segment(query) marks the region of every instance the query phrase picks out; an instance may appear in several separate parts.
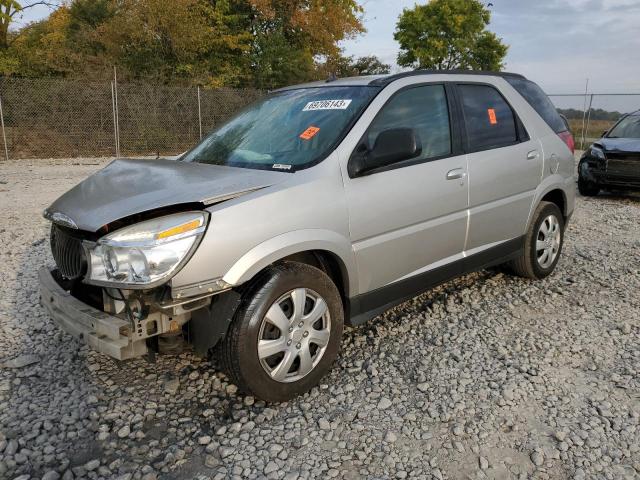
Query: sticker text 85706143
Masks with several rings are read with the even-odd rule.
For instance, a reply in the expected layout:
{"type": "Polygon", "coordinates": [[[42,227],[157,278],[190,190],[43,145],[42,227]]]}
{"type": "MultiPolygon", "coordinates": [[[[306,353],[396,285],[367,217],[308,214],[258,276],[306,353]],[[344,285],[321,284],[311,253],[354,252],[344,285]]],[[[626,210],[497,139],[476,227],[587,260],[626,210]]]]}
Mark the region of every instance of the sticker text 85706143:
{"type": "Polygon", "coordinates": [[[307,103],[302,111],[332,110],[345,110],[349,106],[352,101],[351,99],[335,99],[333,100],[326,100],[314,101],[307,103]]]}

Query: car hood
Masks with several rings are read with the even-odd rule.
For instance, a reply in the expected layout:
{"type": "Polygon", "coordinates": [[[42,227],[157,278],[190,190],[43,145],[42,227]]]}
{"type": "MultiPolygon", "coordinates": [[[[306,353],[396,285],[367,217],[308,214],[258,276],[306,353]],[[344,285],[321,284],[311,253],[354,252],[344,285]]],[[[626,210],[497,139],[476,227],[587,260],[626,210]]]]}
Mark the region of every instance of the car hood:
{"type": "Polygon", "coordinates": [[[607,151],[634,152],[640,152],[640,139],[630,138],[605,138],[607,137],[599,139],[596,143],[600,145],[607,151]]]}
{"type": "Polygon", "coordinates": [[[182,204],[195,203],[210,205],[259,189],[273,185],[285,179],[289,173],[182,162],[162,159],[154,160],[121,159],[114,161],[61,196],[45,212],[45,216],[55,222],[87,231],[95,232],[108,223],[133,215],[160,208],[182,204]]]}

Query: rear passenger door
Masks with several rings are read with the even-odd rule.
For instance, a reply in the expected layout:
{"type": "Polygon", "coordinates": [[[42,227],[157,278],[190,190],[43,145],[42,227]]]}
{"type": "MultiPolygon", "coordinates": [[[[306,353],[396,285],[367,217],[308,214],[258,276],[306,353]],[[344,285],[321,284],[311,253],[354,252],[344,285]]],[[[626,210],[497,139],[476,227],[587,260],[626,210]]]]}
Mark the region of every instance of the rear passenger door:
{"type": "Polygon", "coordinates": [[[465,251],[488,248],[504,241],[521,237],[524,233],[529,213],[542,172],[542,152],[538,141],[530,139],[520,119],[507,100],[495,85],[480,83],[458,83],[456,89],[462,114],[465,133],[465,148],[468,154],[469,188],[469,225],[465,251]]]}

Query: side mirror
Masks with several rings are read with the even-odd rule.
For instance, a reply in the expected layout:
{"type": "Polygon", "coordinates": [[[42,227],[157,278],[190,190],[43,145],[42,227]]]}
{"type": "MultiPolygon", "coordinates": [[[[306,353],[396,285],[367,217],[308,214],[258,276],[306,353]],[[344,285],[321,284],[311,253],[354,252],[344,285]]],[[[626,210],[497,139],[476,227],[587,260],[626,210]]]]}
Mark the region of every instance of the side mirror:
{"type": "Polygon", "coordinates": [[[349,174],[352,178],[372,170],[417,157],[422,153],[422,147],[418,134],[412,128],[397,128],[382,131],[377,137],[373,148],[369,151],[363,143],[356,149],[349,162],[348,168],[349,174]]]}

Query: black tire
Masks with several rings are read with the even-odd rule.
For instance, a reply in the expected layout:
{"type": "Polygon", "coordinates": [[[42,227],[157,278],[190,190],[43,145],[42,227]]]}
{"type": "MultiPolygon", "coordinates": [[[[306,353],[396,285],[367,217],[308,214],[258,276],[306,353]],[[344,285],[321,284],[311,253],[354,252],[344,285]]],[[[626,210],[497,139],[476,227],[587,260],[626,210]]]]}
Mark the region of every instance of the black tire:
{"type": "Polygon", "coordinates": [[[599,185],[595,183],[584,178],[580,172],[578,178],[578,189],[579,193],[583,196],[597,196],[601,189],[599,185]]]}
{"type": "Polygon", "coordinates": [[[334,283],[323,271],[306,264],[294,262],[286,262],[269,267],[259,275],[243,295],[243,301],[218,350],[218,358],[221,368],[241,391],[269,402],[287,401],[312,389],[330,369],[339,352],[344,322],[344,309],[340,295],[334,283]],[[269,308],[288,292],[298,288],[304,288],[312,290],[325,300],[330,318],[330,331],[328,343],[318,362],[313,369],[299,380],[286,383],[274,380],[264,368],[258,355],[258,344],[264,318],[269,308]]]}
{"type": "Polygon", "coordinates": [[[511,271],[517,275],[525,278],[536,279],[541,279],[546,277],[553,272],[561,255],[564,241],[564,218],[561,211],[556,204],[544,201],[540,203],[534,213],[532,222],[526,234],[524,247],[522,255],[508,264],[511,271]],[[542,223],[551,215],[555,216],[559,225],[560,239],[559,246],[555,258],[551,264],[545,267],[540,264],[536,244],[542,223]]]}

